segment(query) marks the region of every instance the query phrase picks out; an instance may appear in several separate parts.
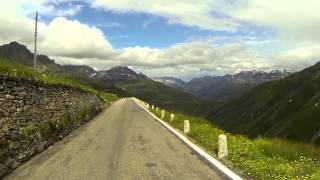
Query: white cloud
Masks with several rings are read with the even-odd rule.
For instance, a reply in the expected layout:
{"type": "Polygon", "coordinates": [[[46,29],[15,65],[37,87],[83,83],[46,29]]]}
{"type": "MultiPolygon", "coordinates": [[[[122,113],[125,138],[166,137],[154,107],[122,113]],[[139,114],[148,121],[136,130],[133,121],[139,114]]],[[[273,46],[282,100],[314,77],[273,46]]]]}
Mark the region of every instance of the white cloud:
{"type": "Polygon", "coordinates": [[[27,15],[33,14],[36,9],[42,16],[50,16],[54,17],[65,16],[73,16],[77,14],[81,11],[83,7],[82,5],[74,4],[69,4],[68,6],[64,7],[60,7],[51,3],[47,3],[45,2],[50,2],[46,0],[43,0],[43,3],[26,3],[22,5],[22,7],[24,14],[29,14],[27,15]]]}
{"type": "MultiPolygon", "coordinates": [[[[114,49],[100,29],[83,24],[76,20],[69,20],[63,17],[56,17],[49,24],[39,23],[39,35],[38,39],[39,47],[39,52],[53,56],[81,58],[101,58],[110,57],[118,53],[114,49]]],[[[34,32],[34,20],[25,16],[29,10],[22,11],[26,3],[19,0],[13,0],[9,2],[0,1],[0,7],[7,7],[5,8],[1,8],[2,13],[0,17],[0,23],[6,26],[0,26],[0,43],[3,44],[12,41],[17,41],[27,45],[31,50],[33,46],[34,32]]],[[[35,8],[41,6],[46,1],[34,0],[28,2],[28,6],[30,9],[33,5],[35,8]]]]}
{"type": "Polygon", "coordinates": [[[116,22],[106,22],[105,25],[101,25],[107,27],[112,27],[121,28],[126,27],[126,25],[116,22]]]}
{"type": "Polygon", "coordinates": [[[56,17],[63,16],[73,16],[77,14],[81,11],[83,6],[81,5],[73,5],[70,7],[62,9],[57,9],[56,7],[52,5],[47,5],[49,6],[41,6],[39,13],[43,15],[56,16],[56,17]]]}
{"type": "Polygon", "coordinates": [[[78,21],[74,20],[68,20],[62,17],[53,19],[43,30],[44,38],[40,43],[40,46],[43,52],[49,54],[56,56],[68,57],[85,58],[89,58],[93,57],[98,58],[102,58],[114,55],[116,53],[113,49],[111,44],[107,40],[102,31],[97,28],[93,27],[83,24],[78,21]]]}
{"type": "MultiPolygon", "coordinates": [[[[177,23],[189,26],[197,27],[203,29],[219,31],[242,31],[251,25],[266,27],[274,30],[287,40],[294,41],[315,41],[320,42],[320,15],[319,10],[320,4],[320,0],[310,0],[306,1],[296,0],[236,0],[220,0],[214,1],[200,0],[119,0],[91,0],[92,7],[100,8],[118,13],[130,13],[139,12],[152,14],[167,19],[168,23],[177,23]]],[[[249,27],[248,34],[256,33],[249,27]]]]}
{"type": "Polygon", "coordinates": [[[244,44],[231,44],[229,45],[216,47],[208,42],[196,41],[198,42],[193,42],[175,45],[165,49],[154,49],[146,47],[136,47],[126,48],[120,51],[118,56],[114,56],[111,58],[106,57],[106,60],[98,60],[86,59],[85,63],[100,69],[105,69],[117,65],[128,65],[151,76],[157,76],[170,75],[187,78],[191,76],[198,76],[206,74],[218,75],[237,72],[244,70],[250,70],[254,69],[261,70],[271,70],[273,66],[273,63],[252,53],[250,53],[244,44]]]}
{"type": "Polygon", "coordinates": [[[248,1],[244,0],[240,0],[232,6],[228,8],[228,14],[237,19],[243,20],[256,25],[260,25],[274,28],[276,30],[284,37],[288,40],[295,41],[315,41],[320,42],[320,35],[319,37],[320,29],[320,12],[319,14],[320,0],[310,0],[306,1],[296,0],[252,0],[248,1]]]}
{"type": "MultiPolygon", "coordinates": [[[[218,75],[228,73],[234,73],[243,70],[270,70],[276,68],[289,68],[300,69],[311,65],[320,59],[319,28],[320,17],[315,8],[319,3],[314,0],[309,0],[315,3],[311,6],[308,2],[303,4],[296,0],[284,0],[280,2],[273,0],[265,1],[259,0],[243,1],[224,7],[220,6],[222,1],[213,2],[201,0],[197,1],[189,0],[182,1],[174,0],[163,1],[157,0],[152,2],[145,0],[134,1],[120,0],[116,1],[94,0],[91,5],[120,13],[145,12],[166,18],[169,23],[178,23],[190,26],[195,26],[203,29],[233,31],[244,21],[260,25],[272,27],[285,34],[286,40],[290,37],[296,37],[292,46],[288,46],[276,53],[263,57],[252,47],[254,46],[263,51],[264,45],[272,46],[278,43],[278,39],[260,39],[255,37],[255,32],[250,33],[247,39],[242,42],[241,38],[232,42],[228,40],[236,37],[211,36],[204,38],[190,38],[190,42],[176,44],[163,49],[136,46],[122,49],[114,49],[106,36],[99,28],[87,25],[75,20],[70,20],[65,17],[57,17],[47,24],[39,23],[39,51],[53,57],[58,63],[67,64],[87,64],[99,69],[106,69],[118,65],[128,65],[151,76],[175,76],[188,78],[192,76],[198,76],[208,74],[218,75]],[[216,17],[218,13],[228,14],[232,18],[216,17]],[[293,16],[296,14],[304,14],[299,16],[293,16]]],[[[19,0],[0,1],[1,10],[0,23],[6,26],[0,26],[0,43],[7,43],[11,41],[18,41],[28,45],[32,50],[34,23],[31,17],[26,17],[26,9],[22,9],[26,3],[19,0]]],[[[46,0],[33,0],[28,2],[28,7],[41,7],[46,0]]],[[[57,11],[53,7],[46,6],[49,12],[57,11]]],[[[67,16],[74,13],[63,13],[67,16]]],[[[61,0],[56,0],[58,4],[61,0]]]]}
{"type": "Polygon", "coordinates": [[[176,23],[200,28],[210,30],[233,31],[237,30],[235,28],[239,24],[229,18],[223,16],[223,13],[220,9],[225,5],[218,1],[196,0],[152,0],[154,1],[146,0],[93,0],[91,3],[92,7],[100,8],[118,13],[128,13],[141,12],[155,15],[163,17],[168,20],[168,24],[176,24],[176,23]]]}
{"type": "MultiPolygon", "coordinates": [[[[17,0],[11,0],[9,1],[0,1],[0,7],[1,12],[0,21],[1,26],[0,27],[0,43],[6,43],[9,41],[17,41],[25,43],[31,43],[33,40],[33,23],[32,19],[26,18],[24,12],[21,7],[27,3],[25,1],[17,0]]],[[[42,1],[40,0],[31,0],[28,2],[30,6],[32,5],[36,6],[42,3],[42,1]]]]}
{"type": "Polygon", "coordinates": [[[319,61],[320,61],[320,45],[316,44],[312,44],[314,45],[309,45],[307,46],[294,48],[276,55],[272,58],[275,63],[275,67],[279,67],[282,68],[286,67],[290,67],[297,70],[300,70],[307,67],[312,65],[319,61]]]}

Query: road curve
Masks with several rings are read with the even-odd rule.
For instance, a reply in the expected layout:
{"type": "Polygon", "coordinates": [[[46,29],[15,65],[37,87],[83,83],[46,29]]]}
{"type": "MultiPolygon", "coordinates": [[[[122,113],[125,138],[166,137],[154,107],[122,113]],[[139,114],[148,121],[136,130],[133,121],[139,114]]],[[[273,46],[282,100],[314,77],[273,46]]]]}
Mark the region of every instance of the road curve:
{"type": "Polygon", "coordinates": [[[33,158],[3,179],[12,180],[10,179],[55,180],[64,179],[68,180],[93,179],[109,180],[152,179],[167,179],[178,180],[188,179],[192,180],[201,179],[211,179],[218,180],[224,178],[211,167],[210,167],[202,160],[189,148],[156,121],[146,112],[131,99],[123,99],[116,102],[109,108],[94,119],[82,127],[78,129],[42,153],[33,158]]]}

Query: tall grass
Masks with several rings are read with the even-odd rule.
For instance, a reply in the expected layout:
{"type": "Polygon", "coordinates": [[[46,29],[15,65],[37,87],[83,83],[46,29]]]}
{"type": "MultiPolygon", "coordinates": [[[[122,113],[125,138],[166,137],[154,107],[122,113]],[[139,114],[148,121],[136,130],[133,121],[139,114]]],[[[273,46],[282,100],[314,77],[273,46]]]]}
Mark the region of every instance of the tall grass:
{"type": "MultiPolygon", "coordinates": [[[[173,112],[167,112],[164,121],[170,124],[169,121],[170,113],[175,114],[175,119],[170,125],[182,131],[183,129],[183,120],[189,120],[191,126],[191,130],[187,136],[194,140],[197,144],[201,146],[208,152],[214,156],[217,154],[218,135],[225,134],[228,139],[229,156],[227,157],[226,162],[231,162],[232,166],[242,172],[247,176],[257,179],[269,180],[274,179],[320,179],[320,148],[307,144],[297,143],[282,139],[260,137],[252,140],[243,136],[230,134],[219,129],[207,120],[199,117],[189,116],[184,114],[173,112]]],[[[161,113],[157,113],[156,116],[160,117],[161,113]]]]}

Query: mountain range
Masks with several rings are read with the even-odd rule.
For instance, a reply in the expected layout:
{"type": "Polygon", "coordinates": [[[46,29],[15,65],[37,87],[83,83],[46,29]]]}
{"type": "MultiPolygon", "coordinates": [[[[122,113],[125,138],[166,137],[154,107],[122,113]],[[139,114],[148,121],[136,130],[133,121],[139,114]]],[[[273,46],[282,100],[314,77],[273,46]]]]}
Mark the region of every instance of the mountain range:
{"type": "Polygon", "coordinates": [[[180,79],[169,77],[158,77],[152,78],[156,81],[161,82],[169,86],[177,88],[194,95],[203,99],[214,101],[218,101],[224,103],[235,97],[240,95],[247,90],[259,84],[266,82],[284,78],[290,75],[296,71],[282,70],[274,70],[269,72],[259,71],[254,71],[245,71],[232,75],[228,74],[223,76],[207,76],[196,78],[194,78],[188,82],[185,82],[180,79]]]}
{"type": "Polygon", "coordinates": [[[152,77],[153,80],[159,82],[160,82],[168,86],[176,88],[183,90],[187,92],[189,91],[186,91],[187,85],[188,84],[184,81],[178,78],[170,77],[152,77]]]}
{"type": "MultiPolygon", "coordinates": [[[[115,93],[122,97],[129,96],[135,96],[152,104],[172,110],[199,116],[204,116],[214,124],[232,133],[239,134],[243,134],[250,137],[263,136],[279,137],[301,142],[314,143],[320,145],[320,62],[299,72],[274,70],[270,72],[254,71],[247,71],[232,75],[195,78],[188,82],[185,82],[176,78],[164,77],[150,78],[141,73],[138,73],[125,66],[120,66],[112,68],[108,70],[98,71],[88,66],[65,65],[65,66],[57,64],[51,59],[44,55],[39,55],[39,71],[54,75],[65,76],[72,79],[89,85],[99,90],[115,93]],[[210,99],[210,102],[203,99],[210,99]]],[[[15,42],[6,45],[0,46],[0,57],[14,61],[16,63],[23,64],[32,68],[33,62],[33,54],[24,46],[15,42]]]]}
{"type": "MultiPolygon", "coordinates": [[[[83,65],[60,65],[55,63],[55,61],[44,55],[40,55],[38,58],[38,71],[42,73],[47,73],[53,76],[63,76],[88,85],[101,91],[116,93],[120,96],[134,96],[153,104],[160,106],[160,107],[196,115],[201,115],[208,114],[211,110],[213,103],[202,100],[190,94],[175,88],[170,87],[158,82],[154,81],[142,73],[138,73],[125,66],[121,66],[102,71],[98,71],[89,66],[83,65]]],[[[33,55],[27,48],[27,47],[16,42],[11,43],[0,46],[0,58],[4,58],[19,64],[23,64],[32,68],[33,64],[33,55]]]]}
{"type": "Polygon", "coordinates": [[[215,124],[231,132],[239,134],[244,134],[252,137],[261,136],[269,136],[285,138],[297,141],[320,144],[320,69],[320,62],[313,66],[282,79],[261,84],[247,91],[242,95],[225,104],[221,109],[212,113],[209,117],[215,124]]]}

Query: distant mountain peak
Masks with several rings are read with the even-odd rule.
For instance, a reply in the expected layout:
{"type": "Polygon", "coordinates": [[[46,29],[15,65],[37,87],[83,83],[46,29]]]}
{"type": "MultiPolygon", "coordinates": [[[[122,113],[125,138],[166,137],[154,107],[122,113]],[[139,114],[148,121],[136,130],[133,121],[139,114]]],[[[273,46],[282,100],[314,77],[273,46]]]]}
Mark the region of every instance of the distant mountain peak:
{"type": "Polygon", "coordinates": [[[183,89],[186,85],[187,83],[180,79],[172,77],[153,77],[152,79],[155,81],[160,82],[168,86],[176,88],[180,88],[183,89]]]}
{"type": "MultiPolygon", "coordinates": [[[[21,44],[17,42],[11,42],[11,43],[0,46],[0,57],[7,59],[9,59],[21,64],[29,66],[32,66],[33,64],[33,53],[29,51],[29,50],[26,46],[21,44]]],[[[43,55],[38,55],[38,64],[41,65],[55,65],[55,62],[47,56],[43,55]]]]}
{"type": "Polygon", "coordinates": [[[88,77],[91,78],[97,75],[99,73],[96,70],[89,66],[85,65],[64,65],[63,67],[68,70],[72,72],[79,73],[88,77]]]}
{"type": "Polygon", "coordinates": [[[232,75],[228,74],[221,76],[208,76],[195,78],[189,81],[183,90],[192,93],[192,94],[202,98],[207,99],[217,100],[223,102],[228,100],[232,98],[254,86],[258,84],[270,81],[275,80],[281,79],[286,77],[295,72],[294,71],[286,70],[275,70],[268,72],[256,70],[252,70],[248,71],[242,71],[238,73],[232,75]]]}
{"type": "Polygon", "coordinates": [[[117,66],[105,71],[100,71],[97,78],[105,82],[108,82],[112,83],[122,81],[126,82],[127,81],[142,80],[149,79],[147,76],[141,73],[138,73],[126,66],[117,66]]]}
{"type": "Polygon", "coordinates": [[[135,75],[139,73],[137,73],[133,70],[126,66],[116,66],[112,68],[107,71],[112,72],[124,74],[130,74],[135,75]]]}
{"type": "Polygon", "coordinates": [[[26,46],[15,41],[12,41],[14,42],[10,42],[9,44],[4,44],[1,46],[0,47],[7,50],[8,51],[10,50],[19,51],[29,55],[33,55],[32,54],[26,46]]]}
{"type": "Polygon", "coordinates": [[[27,47],[25,45],[21,44],[20,43],[16,41],[13,41],[8,44],[3,44],[5,45],[9,45],[16,46],[27,47]]]}
{"type": "Polygon", "coordinates": [[[173,77],[167,76],[163,76],[165,77],[154,77],[151,79],[157,80],[155,81],[160,80],[171,80],[178,81],[186,83],[186,82],[181,79],[173,77]]]}

